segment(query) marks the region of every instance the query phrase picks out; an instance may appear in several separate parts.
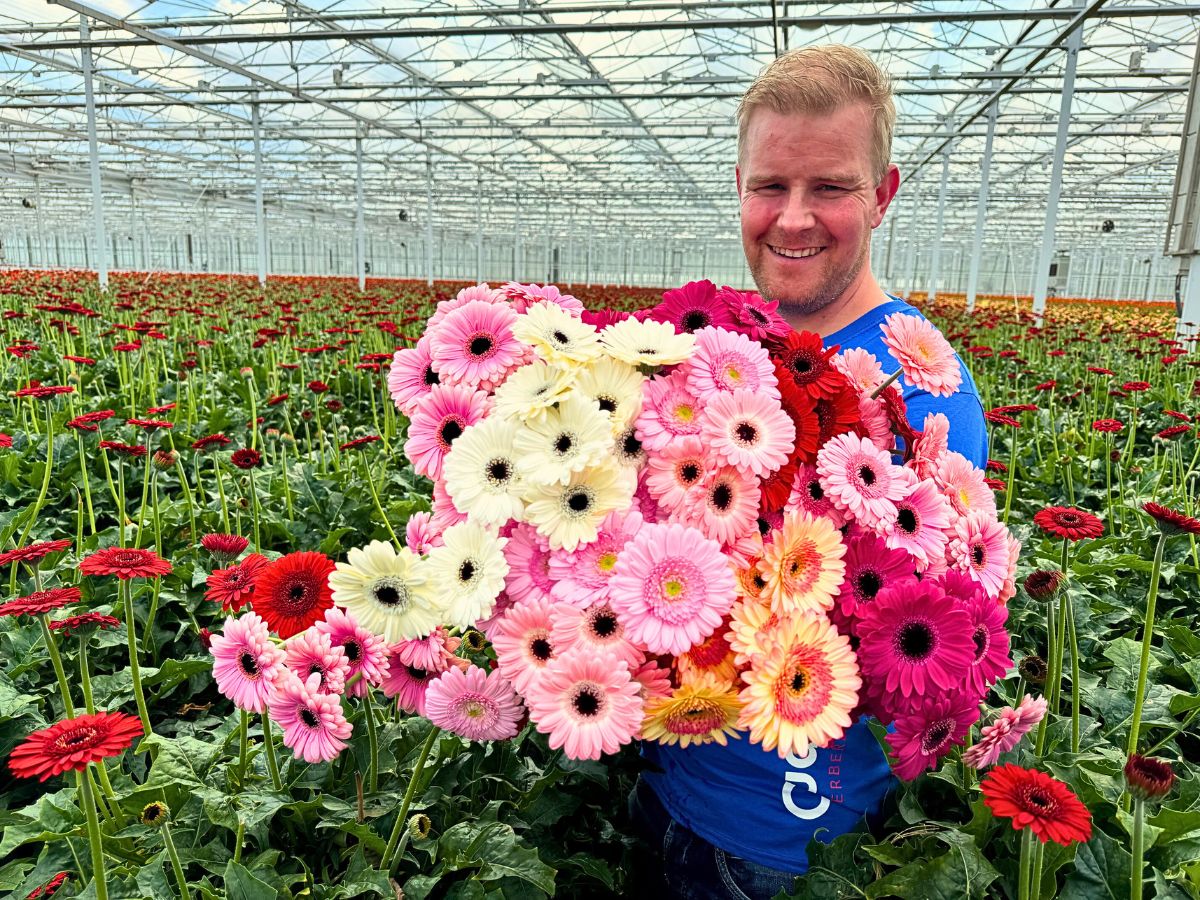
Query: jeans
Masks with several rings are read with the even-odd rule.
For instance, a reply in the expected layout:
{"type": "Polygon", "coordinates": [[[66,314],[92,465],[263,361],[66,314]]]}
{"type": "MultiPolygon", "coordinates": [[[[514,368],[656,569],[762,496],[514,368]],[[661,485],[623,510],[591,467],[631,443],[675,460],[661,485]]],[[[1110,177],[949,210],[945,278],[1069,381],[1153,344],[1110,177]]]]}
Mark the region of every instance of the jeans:
{"type": "Polygon", "coordinates": [[[629,816],[645,844],[645,849],[636,864],[632,895],[679,900],[769,900],[781,892],[792,892],[796,875],[735,857],[716,847],[671,818],[652,789],[640,777],[628,799],[629,816]]]}

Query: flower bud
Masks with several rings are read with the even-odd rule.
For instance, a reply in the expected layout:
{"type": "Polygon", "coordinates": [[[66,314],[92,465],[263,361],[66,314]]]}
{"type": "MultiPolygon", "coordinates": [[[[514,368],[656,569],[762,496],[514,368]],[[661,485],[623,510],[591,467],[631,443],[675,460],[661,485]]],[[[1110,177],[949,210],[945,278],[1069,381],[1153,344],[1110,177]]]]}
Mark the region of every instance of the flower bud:
{"type": "Polygon", "coordinates": [[[1023,584],[1026,592],[1032,600],[1042,602],[1050,602],[1057,596],[1063,581],[1062,573],[1057,570],[1035,570],[1025,577],[1023,584]]]}
{"type": "Polygon", "coordinates": [[[168,820],[170,813],[169,805],[162,801],[152,801],[144,807],[139,817],[140,822],[144,825],[155,827],[161,827],[168,820]]]}
{"type": "Polygon", "coordinates": [[[416,814],[410,818],[407,825],[410,836],[415,839],[424,839],[430,836],[432,825],[431,819],[426,814],[416,814]]]}
{"type": "Polygon", "coordinates": [[[1048,667],[1046,661],[1039,656],[1031,655],[1023,658],[1018,665],[1018,672],[1029,684],[1040,685],[1044,684],[1048,676],[1048,667]]]}
{"type": "Polygon", "coordinates": [[[171,470],[174,466],[179,454],[177,451],[169,449],[160,449],[153,454],[151,462],[154,468],[162,473],[171,470]]]}
{"type": "Polygon", "coordinates": [[[1134,754],[1129,757],[1124,769],[1126,783],[1131,794],[1140,799],[1160,798],[1166,796],[1171,790],[1176,780],[1176,776],[1169,762],[1161,759],[1134,754]]]}

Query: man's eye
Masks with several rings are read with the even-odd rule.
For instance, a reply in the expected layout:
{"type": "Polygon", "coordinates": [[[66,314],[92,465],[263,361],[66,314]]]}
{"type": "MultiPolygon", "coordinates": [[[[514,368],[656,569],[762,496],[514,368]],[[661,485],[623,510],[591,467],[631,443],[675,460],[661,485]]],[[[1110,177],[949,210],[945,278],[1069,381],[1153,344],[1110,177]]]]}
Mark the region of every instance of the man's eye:
{"type": "Polygon", "coordinates": [[[820,186],[819,190],[827,192],[841,192],[845,190],[845,188],[835,185],[831,185],[828,184],[820,186]]]}
{"type": "Polygon", "coordinates": [[[775,183],[759,186],[756,190],[760,192],[772,192],[779,191],[783,189],[782,185],[775,183]]]}

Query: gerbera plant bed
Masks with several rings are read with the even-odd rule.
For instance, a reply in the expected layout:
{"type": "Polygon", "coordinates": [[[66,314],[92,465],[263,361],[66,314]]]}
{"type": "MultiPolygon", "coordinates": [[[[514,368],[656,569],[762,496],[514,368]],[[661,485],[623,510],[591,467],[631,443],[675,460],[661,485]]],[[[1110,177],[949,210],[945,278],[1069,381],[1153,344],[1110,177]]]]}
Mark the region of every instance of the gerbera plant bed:
{"type": "Polygon", "coordinates": [[[941,331],[912,316],[888,318],[884,359],[792,331],[760,297],[698,281],[677,289],[465,284],[291,279],[121,275],[104,295],[86,274],[7,272],[1,278],[7,395],[0,421],[0,754],[4,754],[0,895],[237,898],[637,896],[637,841],[624,801],[639,773],[710,742],[800,759],[864,721],[890,760],[896,786],[869,827],[811,842],[793,897],[1200,897],[1200,791],[1195,774],[1200,710],[1200,556],[1195,501],[1200,373],[1164,310],[1062,303],[1040,324],[1008,301],[985,302],[970,316],[953,299],[923,310],[941,331]],[[962,378],[952,348],[968,362],[989,424],[988,459],[957,454],[955,418],[906,410],[906,397],[955,399],[962,378]]]}

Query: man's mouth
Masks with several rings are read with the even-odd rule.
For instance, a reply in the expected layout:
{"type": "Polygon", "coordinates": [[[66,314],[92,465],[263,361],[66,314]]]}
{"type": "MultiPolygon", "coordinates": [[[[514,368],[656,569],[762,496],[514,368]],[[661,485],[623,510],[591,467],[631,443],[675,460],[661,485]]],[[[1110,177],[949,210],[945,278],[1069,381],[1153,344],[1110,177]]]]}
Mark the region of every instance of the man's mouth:
{"type": "Polygon", "coordinates": [[[788,248],[767,244],[768,248],[776,255],[791,259],[802,259],[811,257],[816,255],[823,251],[825,247],[788,248]]]}

